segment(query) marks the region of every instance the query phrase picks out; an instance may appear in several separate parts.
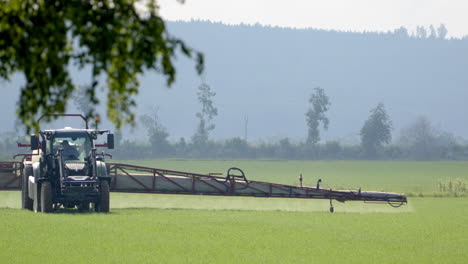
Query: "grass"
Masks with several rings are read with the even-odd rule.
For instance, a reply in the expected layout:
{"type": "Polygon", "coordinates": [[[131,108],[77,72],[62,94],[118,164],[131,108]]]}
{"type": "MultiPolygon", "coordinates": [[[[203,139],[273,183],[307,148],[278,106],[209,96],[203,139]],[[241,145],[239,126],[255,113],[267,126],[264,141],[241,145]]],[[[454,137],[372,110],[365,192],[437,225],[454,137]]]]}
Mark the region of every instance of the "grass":
{"type": "MultiPolygon", "coordinates": [[[[411,198],[408,205],[400,208],[392,208],[386,205],[357,202],[335,203],[335,214],[328,213],[328,201],[324,200],[230,197],[111,193],[111,214],[79,213],[75,210],[61,210],[53,214],[38,214],[18,209],[20,204],[20,192],[16,191],[0,192],[0,263],[25,263],[34,262],[57,263],[280,263],[466,263],[468,256],[468,198],[411,198]]],[[[428,194],[437,191],[440,180],[454,178],[467,180],[468,162],[327,162],[220,160],[150,160],[137,162],[141,165],[197,172],[221,172],[232,166],[238,166],[245,170],[249,179],[296,184],[298,173],[303,173],[307,185],[315,185],[316,178],[322,178],[326,187],[348,187],[403,192],[417,192],[428,194]]]]}
{"type": "MultiPolygon", "coordinates": [[[[326,213],[326,206],[322,212],[290,212],[280,211],[164,209],[139,208],[113,209],[110,214],[78,213],[74,210],[62,210],[54,214],[40,214],[14,209],[0,209],[0,231],[2,235],[0,242],[0,263],[19,263],[40,262],[51,263],[126,263],[323,263],[466,263],[468,240],[468,204],[467,198],[412,198],[411,210],[400,213],[378,213],[367,211],[356,213],[343,212],[338,208],[335,214],[326,213]]],[[[113,193],[112,203],[124,202],[130,197],[113,193]]],[[[262,207],[262,199],[244,198],[251,201],[247,208],[255,210],[255,202],[261,201],[257,206],[262,207]]],[[[15,199],[19,192],[8,192],[9,194],[0,193],[1,198],[15,199]]],[[[140,201],[150,195],[137,195],[140,201]]],[[[157,204],[159,195],[151,201],[157,204]]],[[[352,203],[364,207],[363,203],[352,203]]]]}

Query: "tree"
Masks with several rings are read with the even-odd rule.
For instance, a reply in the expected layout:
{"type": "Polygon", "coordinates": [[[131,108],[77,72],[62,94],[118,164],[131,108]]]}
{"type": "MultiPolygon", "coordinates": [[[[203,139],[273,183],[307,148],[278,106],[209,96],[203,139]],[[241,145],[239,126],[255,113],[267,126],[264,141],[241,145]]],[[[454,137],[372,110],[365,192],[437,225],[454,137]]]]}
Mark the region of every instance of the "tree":
{"type": "Polygon", "coordinates": [[[416,29],[416,37],[422,39],[426,39],[427,37],[427,33],[426,29],[422,26],[417,26],[416,29]]]}
{"type": "Polygon", "coordinates": [[[429,38],[432,39],[436,39],[437,37],[437,33],[435,27],[431,24],[429,28],[430,33],[429,34],[429,38]]]}
{"type": "Polygon", "coordinates": [[[407,38],[409,36],[408,31],[405,27],[401,26],[401,27],[395,30],[394,33],[396,35],[402,38],[407,38]]]}
{"type": "Polygon", "coordinates": [[[330,102],[328,97],[322,88],[316,87],[314,91],[309,100],[311,106],[306,113],[306,119],[308,127],[307,145],[315,145],[320,139],[320,133],[319,128],[321,122],[325,130],[328,130],[329,120],[325,114],[328,110],[330,106],[330,102]]]}
{"type": "Polygon", "coordinates": [[[425,159],[433,159],[444,158],[444,151],[449,147],[456,144],[456,140],[451,134],[444,132],[439,129],[435,128],[427,118],[423,116],[421,116],[408,126],[403,129],[399,139],[399,143],[404,151],[410,158],[422,160],[425,159]]]}
{"type": "Polygon", "coordinates": [[[210,86],[204,83],[199,86],[197,94],[198,100],[201,104],[202,108],[200,112],[196,113],[196,117],[199,119],[199,123],[196,132],[192,137],[192,140],[196,148],[201,147],[205,147],[209,137],[209,133],[215,128],[214,124],[210,123],[215,116],[217,116],[218,112],[217,108],[214,106],[212,98],[217,94],[211,91],[210,86]]]}
{"type": "Polygon", "coordinates": [[[276,146],[275,157],[286,159],[294,159],[296,155],[296,151],[294,150],[298,149],[291,143],[289,138],[288,137],[280,139],[280,140],[276,146]]]}
{"type": "Polygon", "coordinates": [[[148,135],[152,149],[151,150],[153,156],[157,157],[161,157],[166,156],[171,150],[171,146],[168,140],[169,132],[168,134],[167,130],[161,123],[158,116],[157,109],[153,111],[152,115],[146,114],[140,117],[141,121],[147,130],[148,135]]]}
{"type": "Polygon", "coordinates": [[[234,137],[236,138],[227,139],[222,146],[223,152],[224,157],[231,158],[246,158],[251,157],[251,150],[246,140],[239,137],[234,137]]]}
{"type": "MultiPolygon", "coordinates": [[[[99,103],[95,89],[107,87],[107,117],[119,128],[126,123],[134,123],[133,109],[135,102],[132,97],[138,93],[138,78],[143,71],[154,70],[163,75],[169,87],[174,81],[177,74],[172,61],[178,51],[189,57],[195,56],[197,73],[203,72],[203,55],[193,50],[182,41],[171,36],[166,29],[165,23],[158,14],[158,7],[155,0],[140,1],[136,0],[95,0],[91,1],[73,0],[13,0],[0,2],[0,78],[7,79],[16,72],[23,72],[26,82],[21,91],[17,113],[20,119],[29,128],[39,129],[35,121],[38,116],[43,114],[64,113],[75,85],[70,76],[70,66],[76,66],[82,70],[89,64],[90,76],[90,83],[87,87],[86,94],[92,109],[99,103]]],[[[93,110],[88,113],[88,117],[95,115],[93,110]]]]}
{"type": "Polygon", "coordinates": [[[391,134],[392,127],[392,123],[387,113],[383,104],[379,103],[375,108],[370,111],[370,116],[365,122],[360,132],[361,140],[361,145],[365,153],[366,157],[377,157],[378,153],[382,150],[383,144],[387,144],[390,143],[392,137],[391,134]]]}
{"type": "Polygon", "coordinates": [[[439,28],[437,30],[437,34],[439,39],[445,39],[448,32],[448,31],[445,25],[444,24],[440,24],[439,28]]]}

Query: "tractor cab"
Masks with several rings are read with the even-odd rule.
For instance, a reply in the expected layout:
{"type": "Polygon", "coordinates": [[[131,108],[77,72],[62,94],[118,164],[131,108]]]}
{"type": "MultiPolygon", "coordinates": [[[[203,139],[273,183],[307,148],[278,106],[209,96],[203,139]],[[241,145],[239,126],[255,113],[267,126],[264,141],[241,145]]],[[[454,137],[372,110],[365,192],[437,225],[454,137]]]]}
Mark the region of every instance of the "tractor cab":
{"type": "Polygon", "coordinates": [[[72,131],[67,132],[57,131],[47,140],[50,145],[48,149],[52,152],[49,154],[58,154],[59,149],[63,149],[63,154],[64,160],[71,160],[84,162],[93,147],[93,141],[90,136],[90,134],[84,131],[72,131]]]}
{"type": "Polygon", "coordinates": [[[87,180],[98,175],[94,169],[100,162],[101,158],[97,157],[94,141],[100,135],[109,131],[103,131],[87,129],[76,129],[68,127],[62,129],[41,131],[42,143],[42,151],[45,155],[48,165],[50,171],[49,175],[56,175],[55,179],[74,180],[87,180]],[[59,168],[57,171],[55,168],[59,168]]]}
{"type": "Polygon", "coordinates": [[[93,145],[93,141],[92,132],[85,130],[81,130],[66,128],[62,130],[45,131],[46,152],[46,157],[50,159],[49,164],[54,163],[50,168],[62,166],[61,174],[56,177],[62,176],[64,180],[88,180],[92,174],[92,165],[91,160],[93,145]]]}

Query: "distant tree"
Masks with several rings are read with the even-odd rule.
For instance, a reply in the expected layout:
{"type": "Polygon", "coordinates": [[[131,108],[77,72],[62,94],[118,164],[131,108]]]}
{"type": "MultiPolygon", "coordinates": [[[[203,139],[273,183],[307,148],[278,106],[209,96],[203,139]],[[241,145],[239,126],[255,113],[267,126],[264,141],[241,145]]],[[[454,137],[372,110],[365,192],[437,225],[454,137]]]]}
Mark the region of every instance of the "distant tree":
{"type": "Polygon", "coordinates": [[[246,158],[250,156],[250,148],[246,140],[243,139],[239,137],[235,137],[235,138],[228,139],[224,142],[223,149],[223,154],[225,157],[232,158],[246,158]]]}
{"type": "Polygon", "coordinates": [[[142,124],[145,126],[151,147],[151,151],[154,157],[160,157],[167,156],[171,151],[171,146],[168,140],[169,134],[166,129],[161,123],[158,116],[158,111],[156,108],[151,115],[149,114],[142,115],[140,118],[142,124]]]}
{"type": "Polygon", "coordinates": [[[338,141],[327,141],[326,143],[321,146],[320,153],[320,158],[327,159],[340,159],[342,154],[342,147],[338,141]]]}
{"type": "Polygon", "coordinates": [[[417,26],[416,31],[416,37],[419,38],[423,39],[427,38],[427,33],[426,29],[422,26],[417,26]]]}
{"type": "Polygon", "coordinates": [[[307,145],[313,145],[317,144],[320,140],[320,133],[319,129],[320,123],[322,124],[324,129],[326,130],[328,129],[329,121],[325,114],[328,110],[330,106],[330,102],[328,97],[322,88],[316,87],[314,91],[309,100],[310,106],[309,110],[305,113],[308,129],[307,145]]]}
{"type": "Polygon", "coordinates": [[[440,24],[439,28],[437,30],[437,34],[439,39],[445,39],[446,35],[447,35],[448,31],[444,24],[440,24]]]}
{"type": "Polygon", "coordinates": [[[198,96],[198,100],[201,104],[202,108],[200,112],[196,113],[196,116],[199,120],[198,126],[196,132],[192,137],[192,141],[196,148],[205,147],[208,141],[210,131],[214,130],[215,126],[211,121],[218,114],[218,110],[214,105],[212,98],[217,94],[214,92],[212,92],[210,86],[204,83],[199,86],[197,94],[198,96]]]}
{"type": "Polygon", "coordinates": [[[409,36],[408,31],[405,27],[401,26],[401,27],[395,30],[394,33],[396,35],[402,38],[405,38],[409,36]]]}
{"type": "Polygon", "coordinates": [[[188,146],[184,137],[181,137],[178,142],[176,142],[174,146],[176,153],[177,156],[180,157],[186,157],[189,151],[188,146]]]}
{"type": "Polygon", "coordinates": [[[276,149],[275,154],[277,158],[288,159],[295,159],[296,157],[296,149],[297,149],[295,145],[291,143],[289,138],[282,138],[278,143],[276,146],[276,149]]]}
{"type": "Polygon", "coordinates": [[[429,34],[429,38],[434,39],[438,38],[437,37],[437,33],[435,27],[431,24],[429,28],[430,33],[429,34]]]}
{"type": "Polygon", "coordinates": [[[370,111],[371,113],[369,117],[366,121],[361,129],[360,133],[361,139],[361,145],[366,157],[371,158],[375,158],[379,153],[382,149],[384,143],[390,143],[391,137],[392,123],[387,113],[383,104],[379,103],[375,108],[370,111]]]}
{"type": "Polygon", "coordinates": [[[134,159],[144,159],[150,157],[152,154],[151,150],[152,150],[151,146],[147,146],[149,145],[141,142],[138,142],[133,139],[124,139],[120,144],[119,148],[115,149],[112,153],[116,156],[114,157],[121,160],[134,159]]]}
{"type": "Polygon", "coordinates": [[[421,160],[428,159],[434,159],[445,158],[444,153],[445,149],[457,143],[452,134],[444,132],[439,129],[435,128],[427,118],[423,116],[421,116],[408,126],[402,130],[399,140],[399,144],[409,158],[421,160]]]}

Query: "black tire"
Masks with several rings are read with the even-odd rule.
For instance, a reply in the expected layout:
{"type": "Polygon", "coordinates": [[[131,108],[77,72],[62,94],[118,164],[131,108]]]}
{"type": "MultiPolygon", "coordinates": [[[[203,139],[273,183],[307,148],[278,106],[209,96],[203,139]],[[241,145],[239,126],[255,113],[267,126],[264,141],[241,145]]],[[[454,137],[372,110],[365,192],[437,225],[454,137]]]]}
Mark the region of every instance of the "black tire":
{"type": "Polygon", "coordinates": [[[81,212],[88,212],[90,208],[90,203],[88,202],[84,202],[86,203],[82,203],[78,205],[78,210],[81,212]]]}
{"type": "Polygon", "coordinates": [[[32,166],[27,166],[23,168],[22,173],[22,209],[33,210],[33,200],[29,198],[29,191],[28,180],[29,176],[33,174],[33,171],[32,166]]]}
{"type": "Polygon", "coordinates": [[[109,202],[110,198],[109,189],[109,182],[105,180],[101,181],[101,196],[99,202],[95,204],[95,211],[98,212],[102,212],[106,213],[109,212],[110,208],[109,202]]]}
{"type": "Polygon", "coordinates": [[[40,201],[41,205],[41,212],[45,213],[49,213],[53,211],[52,192],[52,187],[50,183],[51,182],[46,181],[41,184],[41,197],[40,201]]]}

